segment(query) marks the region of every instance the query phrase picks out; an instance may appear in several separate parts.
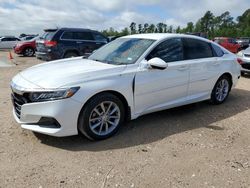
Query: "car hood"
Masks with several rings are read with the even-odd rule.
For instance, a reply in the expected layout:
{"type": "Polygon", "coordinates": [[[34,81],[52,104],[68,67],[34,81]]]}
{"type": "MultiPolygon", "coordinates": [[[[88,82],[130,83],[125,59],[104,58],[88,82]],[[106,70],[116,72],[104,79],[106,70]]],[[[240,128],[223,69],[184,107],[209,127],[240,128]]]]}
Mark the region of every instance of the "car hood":
{"type": "Polygon", "coordinates": [[[245,54],[250,54],[250,47],[249,47],[242,52],[245,54]]]}
{"type": "Polygon", "coordinates": [[[75,86],[89,80],[98,79],[117,74],[121,74],[121,73],[126,67],[126,65],[112,65],[99,62],[81,58],[83,57],[76,57],[78,58],[73,58],[54,61],[42,64],[37,65],[27,69],[19,73],[19,77],[20,76],[27,81],[30,82],[39,87],[47,89],[53,89],[62,87],[66,87],[75,86]]]}
{"type": "Polygon", "coordinates": [[[20,41],[16,44],[20,45],[33,44],[34,43],[35,45],[35,41],[20,41]]]}

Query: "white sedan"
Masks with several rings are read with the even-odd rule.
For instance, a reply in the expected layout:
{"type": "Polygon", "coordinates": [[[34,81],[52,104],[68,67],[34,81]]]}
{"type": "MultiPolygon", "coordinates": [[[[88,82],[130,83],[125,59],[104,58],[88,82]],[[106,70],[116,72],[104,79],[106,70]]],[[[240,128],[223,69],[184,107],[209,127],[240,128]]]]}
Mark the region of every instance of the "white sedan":
{"type": "Polygon", "coordinates": [[[18,38],[14,37],[1,37],[0,40],[0,49],[11,49],[20,41],[22,41],[18,38]]]}
{"type": "Polygon", "coordinates": [[[144,114],[210,99],[213,104],[222,104],[227,98],[230,91],[236,84],[240,76],[240,66],[235,55],[211,41],[196,36],[177,34],[141,34],[119,38],[99,49],[86,60],[81,57],[59,60],[38,65],[25,70],[14,77],[11,83],[12,92],[13,112],[15,118],[22,128],[41,133],[59,137],[74,135],[81,133],[91,139],[98,140],[107,138],[116,133],[124,121],[134,119],[144,114]]]}

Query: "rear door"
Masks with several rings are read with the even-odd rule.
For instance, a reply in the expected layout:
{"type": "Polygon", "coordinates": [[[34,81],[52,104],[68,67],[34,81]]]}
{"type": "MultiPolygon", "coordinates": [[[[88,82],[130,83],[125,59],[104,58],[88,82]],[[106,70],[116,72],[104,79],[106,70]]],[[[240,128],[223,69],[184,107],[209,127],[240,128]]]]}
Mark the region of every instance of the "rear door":
{"type": "Polygon", "coordinates": [[[188,96],[189,100],[197,100],[205,98],[209,95],[210,95],[211,89],[212,88],[214,83],[214,79],[216,79],[219,72],[221,62],[217,60],[217,57],[214,57],[213,51],[210,43],[205,41],[200,40],[191,38],[183,38],[184,59],[187,61],[190,66],[190,70],[188,96]]]}

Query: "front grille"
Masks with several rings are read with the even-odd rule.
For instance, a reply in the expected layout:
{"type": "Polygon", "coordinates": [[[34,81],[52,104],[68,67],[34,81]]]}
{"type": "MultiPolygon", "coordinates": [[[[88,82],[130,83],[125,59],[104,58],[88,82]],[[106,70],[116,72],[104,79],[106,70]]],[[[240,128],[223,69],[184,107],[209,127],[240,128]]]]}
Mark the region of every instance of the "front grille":
{"type": "Polygon", "coordinates": [[[25,97],[16,93],[12,93],[11,96],[12,101],[14,108],[16,116],[20,119],[22,105],[26,103],[27,103],[27,101],[25,97]]]}
{"type": "Polygon", "coordinates": [[[246,69],[250,70],[250,64],[242,64],[242,66],[245,70],[246,69]]]}
{"type": "Polygon", "coordinates": [[[250,57],[250,54],[244,54],[245,57],[250,57]]]}

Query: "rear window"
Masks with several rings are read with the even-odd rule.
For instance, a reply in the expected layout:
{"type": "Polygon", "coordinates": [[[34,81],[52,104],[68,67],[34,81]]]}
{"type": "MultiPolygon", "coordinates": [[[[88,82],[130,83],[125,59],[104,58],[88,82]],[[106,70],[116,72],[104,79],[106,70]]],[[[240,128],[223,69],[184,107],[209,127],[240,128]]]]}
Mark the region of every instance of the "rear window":
{"type": "Polygon", "coordinates": [[[212,44],[212,47],[214,51],[215,55],[215,56],[220,57],[222,57],[224,54],[223,50],[218,46],[214,44],[212,44]]]}
{"type": "Polygon", "coordinates": [[[230,38],[229,37],[228,42],[233,44],[237,44],[236,39],[232,38],[230,38]]]}
{"type": "Polygon", "coordinates": [[[92,33],[94,37],[95,41],[98,41],[107,43],[108,42],[107,39],[108,38],[106,38],[100,34],[98,33],[92,33]]]}
{"type": "Polygon", "coordinates": [[[183,43],[184,55],[185,59],[193,59],[206,58],[213,57],[213,53],[211,48],[209,44],[209,43],[200,40],[194,39],[188,38],[190,39],[185,38],[184,40],[183,38],[183,43]]]}
{"type": "Polygon", "coordinates": [[[55,35],[56,31],[52,31],[50,32],[46,32],[40,37],[43,39],[48,40],[52,40],[53,36],[55,35]]]}

